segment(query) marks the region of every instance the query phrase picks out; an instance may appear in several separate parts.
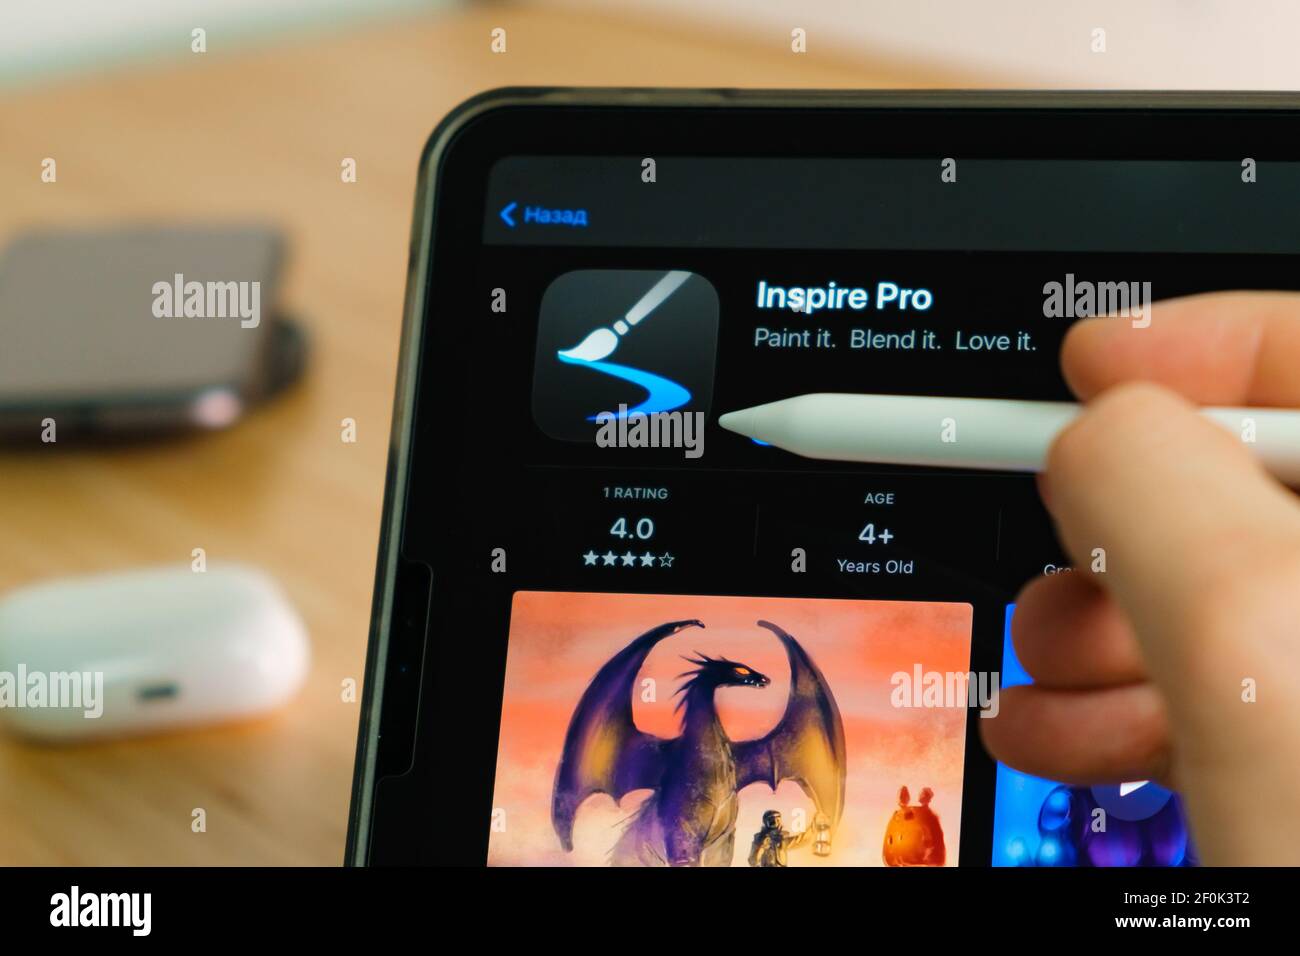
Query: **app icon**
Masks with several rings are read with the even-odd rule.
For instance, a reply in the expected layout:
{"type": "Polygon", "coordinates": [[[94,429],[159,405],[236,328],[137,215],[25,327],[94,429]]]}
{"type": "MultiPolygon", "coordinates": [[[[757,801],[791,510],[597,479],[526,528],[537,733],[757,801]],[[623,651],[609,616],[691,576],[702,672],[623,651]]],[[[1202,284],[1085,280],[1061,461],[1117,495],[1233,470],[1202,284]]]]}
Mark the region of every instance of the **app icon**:
{"type": "Polygon", "coordinates": [[[676,270],[577,270],[558,276],[545,291],[541,303],[533,391],[533,415],[539,427],[550,437],[573,441],[594,441],[598,417],[604,413],[633,415],[675,411],[708,414],[711,401],[719,318],[719,300],[714,286],[698,274],[676,270]]]}

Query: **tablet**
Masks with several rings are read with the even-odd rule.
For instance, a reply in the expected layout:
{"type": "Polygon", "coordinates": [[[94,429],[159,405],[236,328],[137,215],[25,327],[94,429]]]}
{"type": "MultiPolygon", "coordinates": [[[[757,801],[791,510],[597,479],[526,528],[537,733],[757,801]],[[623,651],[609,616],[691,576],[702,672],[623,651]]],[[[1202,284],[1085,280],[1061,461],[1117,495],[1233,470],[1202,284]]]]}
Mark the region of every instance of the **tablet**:
{"type": "Polygon", "coordinates": [[[861,93],[510,89],[471,99],[437,127],[420,162],[403,340],[347,857],[350,863],[533,866],[1190,866],[1198,859],[1179,796],[1148,780],[1085,788],[1030,777],[993,762],[980,745],[977,726],[1003,687],[1028,681],[1008,640],[1016,592],[1034,576],[1072,573],[1026,473],[811,460],[718,426],[724,413],[814,392],[1068,401],[1057,355],[1064,332],[1080,316],[1107,315],[1140,333],[1160,299],[1210,290],[1300,288],[1300,163],[1296,97],[1250,94],[861,93]]]}

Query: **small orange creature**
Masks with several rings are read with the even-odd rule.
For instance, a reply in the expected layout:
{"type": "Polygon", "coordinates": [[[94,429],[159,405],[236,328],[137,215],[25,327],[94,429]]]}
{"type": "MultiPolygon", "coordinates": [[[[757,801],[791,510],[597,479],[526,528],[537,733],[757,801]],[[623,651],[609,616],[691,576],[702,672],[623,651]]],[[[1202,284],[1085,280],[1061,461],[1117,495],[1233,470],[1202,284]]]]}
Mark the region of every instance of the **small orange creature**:
{"type": "Polygon", "coordinates": [[[887,866],[942,866],[945,862],[945,845],[939,816],[928,806],[934,794],[928,786],[921,791],[919,805],[909,805],[910,795],[907,787],[903,786],[899,793],[899,808],[893,814],[886,829],[882,856],[887,866]]]}

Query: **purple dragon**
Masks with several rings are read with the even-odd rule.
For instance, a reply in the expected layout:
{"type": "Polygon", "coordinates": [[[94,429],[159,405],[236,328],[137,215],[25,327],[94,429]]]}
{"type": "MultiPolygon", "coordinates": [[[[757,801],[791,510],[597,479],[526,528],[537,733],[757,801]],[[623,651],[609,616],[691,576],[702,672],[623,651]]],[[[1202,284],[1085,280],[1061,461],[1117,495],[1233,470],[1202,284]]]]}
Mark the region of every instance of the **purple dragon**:
{"type": "Polygon", "coordinates": [[[552,823],[563,848],[571,851],[574,816],[585,799],[595,793],[608,793],[617,803],[630,791],[650,788],[653,792],[627,821],[610,855],[611,865],[674,866],[728,866],[732,863],[739,791],[753,783],[764,783],[773,790],[784,780],[796,781],[834,828],[840,820],[845,792],[845,737],[837,704],[823,675],[797,641],[774,623],[756,622],[782,640],[791,668],[791,687],[785,711],[777,726],[762,738],[732,742],[721,725],[714,703],[715,690],[724,686],[768,687],[770,678],[739,662],[700,655],[687,659],[696,668],[678,676],[690,678],[679,688],[682,734],[669,740],[639,731],[632,720],[632,697],[636,678],[652,648],[665,638],[691,627],[705,627],[698,619],[665,623],[639,636],[601,668],[581,697],[569,725],[553,791],[552,823]]]}

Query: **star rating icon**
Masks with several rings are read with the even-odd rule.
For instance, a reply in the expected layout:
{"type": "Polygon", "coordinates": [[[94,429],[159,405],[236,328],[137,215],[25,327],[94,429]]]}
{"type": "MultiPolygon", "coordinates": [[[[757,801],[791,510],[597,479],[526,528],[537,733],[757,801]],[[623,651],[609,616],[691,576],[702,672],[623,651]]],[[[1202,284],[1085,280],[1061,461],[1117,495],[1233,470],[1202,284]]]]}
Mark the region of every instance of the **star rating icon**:
{"type": "Polygon", "coordinates": [[[635,567],[639,566],[643,568],[657,566],[667,568],[672,566],[675,556],[668,552],[658,555],[648,551],[638,555],[631,551],[619,554],[609,550],[602,554],[590,549],[581,555],[584,566],[625,567],[635,567]]]}

